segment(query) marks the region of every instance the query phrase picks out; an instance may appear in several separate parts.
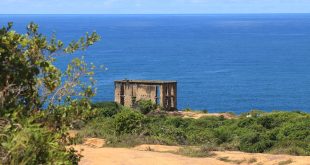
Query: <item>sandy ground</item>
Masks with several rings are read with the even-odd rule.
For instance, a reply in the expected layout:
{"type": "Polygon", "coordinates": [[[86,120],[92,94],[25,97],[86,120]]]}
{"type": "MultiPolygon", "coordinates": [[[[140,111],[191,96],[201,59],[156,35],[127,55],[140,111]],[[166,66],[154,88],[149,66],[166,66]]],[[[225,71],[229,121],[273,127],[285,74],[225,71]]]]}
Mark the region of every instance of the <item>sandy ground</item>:
{"type": "Polygon", "coordinates": [[[170,115],[181,116],[185,118],[192,118],[197,119],[203,117],[210,116],[214,116],[218,117],[222,116],[227,119],[237,118],[235,117],[237,116],[227,113],[205,113],[198,111],[178,111],[176,112],[169,112],[170,115]]]}
{"type": "Polygon", "coordinates": [[[82,153],[83,157],[80,163],[82,165],[215,165],[238,164],[269,165],[279,165],[280,162],[283,165],[290,164],[295,165],[310,165],[310,157],[300,156],[279,155],[263,154],[256,154],[239,152],[231,151],[221,151],[213,152],[217,155],[211,157],[203,158],[195,158],[187,157],[170,153],[169,152],[177,151],[180,147],[176,146],[152,145],[142,145],[132,148],[113,148],[101,147],[105,144],[104,140],[92,138],[87,140],[83,145],[77,145],[73,147],[82,153]]]}

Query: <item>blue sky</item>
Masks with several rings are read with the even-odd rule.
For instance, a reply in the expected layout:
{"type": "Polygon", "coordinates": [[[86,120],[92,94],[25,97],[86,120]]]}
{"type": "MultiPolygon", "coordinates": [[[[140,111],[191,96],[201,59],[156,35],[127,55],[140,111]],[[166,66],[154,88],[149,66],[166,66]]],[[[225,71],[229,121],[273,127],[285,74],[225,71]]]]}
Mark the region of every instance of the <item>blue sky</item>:
{"type": "Polygon", "coordinates": [[[310,13],[310,0],[0,0],[0,14],[173,14],[218,13],[310,13]]]}

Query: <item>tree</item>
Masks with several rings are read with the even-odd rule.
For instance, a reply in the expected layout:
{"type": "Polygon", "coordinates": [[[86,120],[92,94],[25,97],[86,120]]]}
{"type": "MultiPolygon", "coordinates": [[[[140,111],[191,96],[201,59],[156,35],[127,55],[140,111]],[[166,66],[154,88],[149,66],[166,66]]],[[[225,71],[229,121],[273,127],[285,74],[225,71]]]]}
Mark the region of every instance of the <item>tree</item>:
{"type": "Polygon", "coordinates": [[[77,41],[73,41],[66,46],[53,35],[50,40],[38,31],[38,25],[31,23],[27,26],[27,34],[22,34],[18,33],[12,29],[14,23],[8,23],[8,25],[0,30],[0,142],[0,164],[45,164],[48,162],[55,162],[51,164],[70,164],[78,162],[78,157],[73,150],[68,151],[64,146],[67,142],[66,131],[66,119],[75,120],[68,116],[70,114],[76,118],[90,112],[89,98],[95,94],[93,74],[94,66],[90,66],[85,62],[83,58],[74,58],[68,65],[67,69],[63,72],[58,68],[54,64],[56,56],[83,52],[101,38],[95,33],[87,34],[77,41]],[[86,78],[90,81],[80,81],[86,78]]]}

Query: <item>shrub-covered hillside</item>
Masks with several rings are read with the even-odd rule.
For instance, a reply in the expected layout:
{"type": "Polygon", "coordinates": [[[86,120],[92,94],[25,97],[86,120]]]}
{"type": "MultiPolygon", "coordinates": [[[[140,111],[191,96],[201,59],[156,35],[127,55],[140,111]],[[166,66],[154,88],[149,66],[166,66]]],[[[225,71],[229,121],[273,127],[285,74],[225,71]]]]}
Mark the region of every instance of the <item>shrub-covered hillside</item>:
{"type": "Polygon", "coordinates": [[[144,143],[155,144],[178,145],[203,146],[207,147],[211,150],[237,150],[247,152],[270,153],[281,153],[295,155],[310,155],[310,115],[302,112],[284,112],[278,111],[267,113],[259,111],[252,111],[246,114],[242,114],[234,119],[226,119],[223,117],[205,117],[198,119],[185,118],[157,113],[151,112],[145,115],[140,112],[139,109],[133,109],[122,107],[114,103],[96,104],[97,112],[101,112],[102,116],[99,116],[87,122],[78,135],[79,141],[86,137],[97,137],[106,139],[109,146],[119,146],[128,147],[144,143]]]}

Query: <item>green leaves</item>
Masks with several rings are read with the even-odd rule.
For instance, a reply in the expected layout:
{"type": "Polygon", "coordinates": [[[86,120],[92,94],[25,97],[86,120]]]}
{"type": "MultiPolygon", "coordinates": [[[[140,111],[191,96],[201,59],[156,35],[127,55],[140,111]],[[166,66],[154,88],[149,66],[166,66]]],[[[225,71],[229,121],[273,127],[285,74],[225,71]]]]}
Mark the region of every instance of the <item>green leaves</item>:
{"type": "Polygon", "coordinates": [[[96,42],[100,40],[100,36],[95,32],[93,32],[90,36],[87,32],[86,34],[83,38],[82,36],[78,41],[73,41],[68,45],[69,46],[63,49],[64,52],[72,54],[74,52],[78,50],[80,50],[85,51],[88,47],[92,45],[96,42]]]}
{"type": "Polygon", "coordinates": [[[2,70],[0,74],[0,91],[6,95],[0,98],[0,108],[11,108],[20,105],[25,105],[25,113],[27,113],[37,109],[47,101],[51,103],[48,98],[64,98],[72,94],[73,89],[66,89],[69,88],[79,87],[78,92],[79,93],[85,90],[85,93],[79,96],[83,96],[90,97],[94,95],[93,88],[88,86],[94,83],[92,78],[94,67],[86,64],[83,59],[74,59],[69,65],[67,71],[62,73],[54,64],[55,60],[53,56],[58,55],[71,54],[79,50],[84,51],[88,47],[100,39],[99,35],[95,33],[87,34],[76,42],[71,42],[66,48],[61,40],[57,40],[56,35],[53,35],[50,41],[47,41],[47,37],[39,33],[39,26],[32,22],[27,26],[27,34],[20,34],[12,30],[13,23],[8,23],[8,27],[3,27],[0,31],[0,67],[2,70]],[[82,83],[79,79],[85,76],[89,76],[90,81],[89,85],[82,83]],[[42,100],[39,102],[33,100],[35,100],[42,100]]]}
{"type": "Polygon", "coordinates": [[[37,36],[38,35],[37,31],[38,33],[38,27],[39,29],[38,25],[33,22],[32,21],[29,25],[28,23],[27,30],[27,34],[29,35],[33,35],[37,36]]]}
{"type": "Polygon", "coordinates": [[[76,119],[85,120],[93,115],[90,107],[89,98],[95,95],[93,75],[95,67],[86,63],[83,58],[76,58],[69,64],[67,69],[64,73],[54,65],[55,60],[54,56],[76,53],[80,53],[101,38],[95,33],[87,34],[76,42],[72,42],[66,47],[62,41],[58,40],[54,34],[49,41],[43,34],[39,33],[39,26],[32,22],[28,25],[26,34],[20,34],[12,29],[13,23],[9,22],[7,26],[0,29],[0,119],[6,119],[8,121],[3,128],[0,121],[0,161],[4,156],[7,161],[3,164],[76,164],[79,159],[74,150],[69,151],[64,147],[67,141],[64,130],[76,119]]]}
{"type": "Polygon", "coordinates": [[[121,135],[119,134],[133,133],[133,134],[137,133],[142,130],[143,123],[145,119],[145,118],[141,113],[128,109],[124,109],[119,113],[115,115],[114,125],[115,127],[115,133],[121,135]]]}

